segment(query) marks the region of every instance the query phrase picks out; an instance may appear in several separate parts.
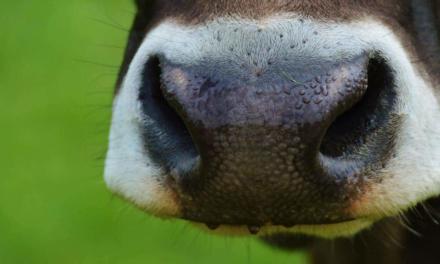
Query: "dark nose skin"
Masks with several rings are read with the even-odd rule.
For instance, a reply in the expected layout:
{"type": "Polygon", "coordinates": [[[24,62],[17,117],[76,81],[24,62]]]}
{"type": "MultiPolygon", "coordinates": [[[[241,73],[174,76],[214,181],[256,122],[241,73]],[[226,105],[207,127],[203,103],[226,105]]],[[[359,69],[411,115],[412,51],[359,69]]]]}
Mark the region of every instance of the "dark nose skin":
{"type": "Polygon", "coordinates": [[[178,167],[173,173],[184,210],[184,217],[196,221],[215,224],[251,224],[260,225],[268,223],[289,226],[297,224],[329,223],[345,220],[343,209],[348,203],[356,182],[360,181],[360,162],[328,157],[320,152],[321,143],[329,127],[339,115],[348,110],[362,98],[367,88],[368,56],[362,55],[350,60],[334,63],[324,63],[321,67],[302,72],[300,67],[268,70],[263,71],[244,69],[242,74],[225,75],[226,70],[198,65],[175,65],[162,59],[162,90],[167,101],[180,117],[190,134],[199,155],[190,166],[178,167]]]}

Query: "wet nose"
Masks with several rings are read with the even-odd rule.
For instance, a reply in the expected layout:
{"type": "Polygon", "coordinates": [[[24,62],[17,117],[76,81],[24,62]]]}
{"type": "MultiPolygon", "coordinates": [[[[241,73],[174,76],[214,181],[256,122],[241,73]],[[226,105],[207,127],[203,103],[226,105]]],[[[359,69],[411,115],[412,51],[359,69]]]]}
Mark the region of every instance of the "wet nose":
{"type": "Polygon", "coordinates": [[[336,206],[347,194],[343,187],[347,179],[356,177],[357,163],[328,157],[321,152],[321,143],[326,132],[337,117],[349,109],[361,99],[368,86],[368,56],[362,55],[347,61],[325,64],[317,69],[304,72],[297,67],[293,70],[285,69],[229,75],[224,74],[227,70],[197,65],[175,65],[165,60],[161,61],[162,81],[162,91],[167,102],[179,116],[190,135],[198,154],[197,158],[185,161],[185,166],[176,169],[173,174],[182,195],[188,218],[212,222],[258,221],[285,222],[289,217],[308,214],[302,209],[317,212],[338,210],[327,210],[329,206],[336,206]],[[324,202],[319,206],[310,206],[311,201],[317,203],[324,202]],[[218,210],[223,213],[219,221],[218,210]]]}

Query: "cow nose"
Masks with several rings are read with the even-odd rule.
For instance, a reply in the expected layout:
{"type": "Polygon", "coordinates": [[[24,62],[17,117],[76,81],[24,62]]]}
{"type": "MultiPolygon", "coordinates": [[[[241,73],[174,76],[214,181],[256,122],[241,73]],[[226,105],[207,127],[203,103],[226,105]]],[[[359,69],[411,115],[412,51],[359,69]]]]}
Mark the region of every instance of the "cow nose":
{"type": "Polygon", "coordinates": [[[181,197],[186,218],[208,223],[259,224],[269,222],[287,225],[304,222],[336,221],[338,217],[331,214],[338,212],[335,208],[348,199],[347,182],[355,181],[359,172],[359,162],[332,156],[322,151],[323,138],[338,116],[352,108],[364,95],[368,86],[368,65],[370,60],[368,55],[361,55],[349,60],[338,62],[324,62],[318,67],[282,67],[271,69],[241,68],[241,72],[233,72],[210,65],[179,65],[160,58],[161,90],[166,101],[180,118],[193,143],[196,154],[175,166],[172,173],[181,197]]]}

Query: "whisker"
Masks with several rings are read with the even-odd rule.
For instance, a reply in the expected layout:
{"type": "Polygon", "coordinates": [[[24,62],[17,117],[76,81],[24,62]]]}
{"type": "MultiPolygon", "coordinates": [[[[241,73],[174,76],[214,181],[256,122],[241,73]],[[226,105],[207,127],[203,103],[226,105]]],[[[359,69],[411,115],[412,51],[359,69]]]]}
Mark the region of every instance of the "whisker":
{"type": "Polygon", "coordinates": [[[407,230],[414,235],[418,237],[422,237],[422,234],[417,231],[414,229],[409,225],[409,221],[403,213],[399,214],[399,219],[402,221],[399,221],[402,226],[407,230]]]}
{"type": "Polygon", "coordinates": [[[188,223],[184,223],[179,229],[180,229],[174,236],[174,238],[171,246],[174,247],[176,247],[179,241],[178,240],[182,237],[183,237],[185,233],[187,233],[189,228],[189,224],[188,223]]]}
{"type": "Polygon", "coordinates": [[[385,245],[388,247],[391,247],[391,245],[394,245],[398,247],[399,248],[405,248],[395,236],[397,235],[389,230],[394,228],[389,226],[391,225],[387,223],[387,224],[383,226],[381,224],[380,228],[383,235],[380,239],[377,239],[380,241],[385,245]],[[390,243],[386,243],[383,240],[384,237],[387,238],[390,243]]]}
{"type": "Polygon", "coordinates": [[[129,32],[129,29],[123,27],[123,26],[109,22],[99,19],[91,17],[86,17],[89,19],[96,22],[106,25],[118,30],[125,32],[129,32]]]}
{"type": "Polygon", "coordinates": [[[125,49],[125,47],[111,44],[93,44],[98,47],[108,48],[121,50],[125,49]]]}
{"type": "Polygon", "coordinates": [[[119,69],[119,66],[106,64],[104,63],[95,62],[83,59],[74,59],[75,61],[88,64],[99,66],[110,68],[117,69],[119,69]]]}
{"type": "Polygon", "coordinates": [[[427,207],[429,206],[424,203],[422,203],[420,204],[423,209],[430,219],[432,220],[434,224],[438,225],[440,224],[438,220],[433,214],[433,213],[435,214],[436,212],[431,212],[430,208],[427,207]]]}
{"type": "Polygon", "coordinates": [[[252,263],[251,260],[251,249],[250,240],[248,239],[245,240],[246,246],[247,258],[247,262],[248,264],[252,263]]]}

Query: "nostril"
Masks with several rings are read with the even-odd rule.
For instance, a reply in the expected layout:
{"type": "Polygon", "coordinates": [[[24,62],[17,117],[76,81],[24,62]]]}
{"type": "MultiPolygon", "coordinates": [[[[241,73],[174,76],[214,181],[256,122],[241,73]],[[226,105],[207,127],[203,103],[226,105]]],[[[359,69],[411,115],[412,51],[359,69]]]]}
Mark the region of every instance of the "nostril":
{"type": "Polygon", "coordinates": [[[338,117],[335,120],[328,129],[322,141],[320,148],[321,153],[327,156],[335,158],[349,156],[354,154],[359,151],[361,147],[373,139],[373,135],[377,134],[378,131],[385,126],[390,118],[395,101],[396,95],[394,88],[394,78],[393,73],[388,64],[382,58],[374,58],[369,61],[368,70],[368,87],[362,99],[349,109],[338,117]]]}
{"type": "Polygon", "coordinates": [[[190,170],[192,161],[197,159],[198,154],[188,131],[178,114],[168,103],[162,91],[162,69],[160,59],[156,56],[151,56],[145,65],[142,75],[142,84],[139,91],[138,99],[141,103],[144,120],[142,129],[145,146],[151,159],[157,164],[171,172],[176,170],[181,171],[190,170]]]}

